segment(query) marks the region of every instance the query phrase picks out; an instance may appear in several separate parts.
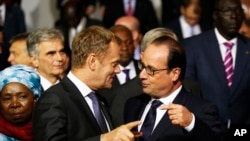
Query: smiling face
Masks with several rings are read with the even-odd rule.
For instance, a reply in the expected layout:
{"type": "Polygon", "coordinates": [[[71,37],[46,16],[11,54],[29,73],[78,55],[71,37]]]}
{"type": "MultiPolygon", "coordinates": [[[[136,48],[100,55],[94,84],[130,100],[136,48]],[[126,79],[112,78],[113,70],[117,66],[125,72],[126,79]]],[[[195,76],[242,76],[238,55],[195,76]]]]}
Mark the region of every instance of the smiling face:
{"type": "Polygon", "coordinates": [[[115,75],[115,74],[120,72],[120,68],[118,64],[119,64],[120,57],[119,53],[120,53],[119,45],[116,42],[112,41],[111,41],[109,45],[109,49],[108,49],[106,54],[101,61],[100,58],[96,61],[96,69],[95,78],[97,81],[95,82],[98,88],[111,88],[112,86],[112,82],[115,75]]]}
{"type": "Polygon", "coordinates": [[[20,83],[16,82],[11,82],[6,85],[3,88],[0,94],[0,104],[1,112],[5,119],[15,125],[21,125],[26,123],[31,120],[31,119],[33,108],[35,104],[35,98],[31,91],[24,85],[20,83]]]}

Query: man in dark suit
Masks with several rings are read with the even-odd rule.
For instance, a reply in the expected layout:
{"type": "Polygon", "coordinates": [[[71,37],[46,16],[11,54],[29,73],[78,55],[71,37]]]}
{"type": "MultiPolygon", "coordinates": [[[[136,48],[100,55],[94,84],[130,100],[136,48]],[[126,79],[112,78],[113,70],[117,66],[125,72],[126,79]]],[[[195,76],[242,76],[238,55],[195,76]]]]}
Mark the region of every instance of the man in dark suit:
{"type": "MultiPolygon", "coordinates": [[[[141,31],[143,35],[146,31],[147,31],[158,26],[159,26],[159,24],[154,10],[152,5],[151,1],[147,0],[130,0],[131,1],[133,14],[132,15],[136,17],[140,22],[141,26],[141,31]]],[[[126,15],[127,15],[128,8],[128,4],[129,0],[111,0],[107,0],[105,4],[105,11],[103,17],[103,22],[105,27],[109,28],[114,25],[115,21],[120,17],[126,15]]]]}
{"type": "Polygon", "coordinates": [[[106,101],[109,107],[115,93],[111,92],[117,87],[119,87],[119,86],[128,82],[139,74],[140,71],[138,67],[138,61],[133,59],[134,55],[134,44],[133,40],[132,33],[126,26],[120,25],[115,25],[109,29],[122,40],[122,43],[120,47],[119,46],[120,52],[120,57],[119,66],[121,70],[121,72],[115,75],[114,79],[112,83],[112,88],[110,89],[103,89],[99,91],[98,91],[100,96],[102,96],[106,101]]]}
{"type": "Polygon", "coordinates": [[[119,47],[120,41],[111,31],[99,26],[92,26],[82,31],[74,38],[72,46],[72,66],[70,72],[60,82],[60,83],[50,88],[42,94],[35,107],[33,118],[33,129],[35,136],[35,140],[40,141],[49,141],[47,140],[60,141],[64,140],[71,141],[87,140],[90,141],[115,141],[119,140],[132,141],[136,135],[135,135],[129,130],[141,123],[140,121],[135,121],[114,129],[109,116],[103,104],[99,101],[95,91],[101,88],[110,88],[112,85],[112,81],[115,74],[121,72],[118,64],[120,57],[119,53],[120,51],[119,47]],[[100,121],[102,118],[103,122],[100,121]]]}
{"type": "Polygon", "coordinates": [[[170,37],[165,35],[155,38],[154,35],[146,33],[142,41],[141,66],[139,66],[142,70],[139,76],[142,84],[143,94],[139,95],[128,100],[125,105],[124,118],[126,122],[132,121],[140,119],[143,123],[133,130],[142,132],[143,136],[138,138],[138,141],[180,141],[191,140],[204,141],[219,140],[220,129],[220,125],[218,109],[214,104],[204,100],[201,98],[193,95],[186,91],[182,84],[183,79],[185,74],[186,60],[184,48],[177,41],[170,37]]]}
{"type": "Polygon", "coordinates": [[[192,38],[183,41],[183,44],[186,50],[187,56],[187,62],[186,77],[195,80],[200,84],[203,98],[211,101],[215,103],[219,109],[220,113],[220,118],[222,122],[225,132],[228,132],[227,129],[233,129],[229,136],[233,136],[234,132],[236,128],[249,128],[250,126],[250,87],[250,72],[249,74],[250,66],[250,40],[238,34],[243,18],[243,12],[240,1],[236,0],[218,0],[215,6],[213,15],[215,27],[214,29],[192,38]],[[233,73],[226,77],[225,67],[223,62],[225,57],[232,54],[232,67],[233,73]],[[227,48],[224,44],[225,42],[229,42],[233,43],[231,53],[227,53],[227,48]],[[228,84],[227,78],[231,78],[228,84]]]}
{"type": "MultiPolygon", "coordinates": [[[[117,87],[112,91],[112,95],[114,95],[114,97],[111,102],[110,109],[110,113],[112,117],[113,122],[115,127],[122,125],[124,122],[123,115],[125,102],[131,97],[139,95],[143,93],[141,82],[139,76],[137,76],[130,81],[122,85],[117,87]]],[[[200,88],[197,82],[188,79],[184,79],[183,81],[183,85],[186,89],[189,92],[195,95],[200,96],[201,94],[200,88]]],[[[173,32],[168,29],[164,28],[156,28],[154,29],[149,31],[148,34],[150,34],[156,38],[162,36],[167,36],[171,37],[176,40],[177,40],[176,36],[173,32]]]]}

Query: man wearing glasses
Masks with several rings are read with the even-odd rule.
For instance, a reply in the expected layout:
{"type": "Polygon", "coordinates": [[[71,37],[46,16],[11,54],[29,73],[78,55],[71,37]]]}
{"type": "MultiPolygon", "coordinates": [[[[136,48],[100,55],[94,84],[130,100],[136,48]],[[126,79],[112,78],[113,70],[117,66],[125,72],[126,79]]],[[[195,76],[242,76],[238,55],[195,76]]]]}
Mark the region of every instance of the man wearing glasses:
{"type": "Polygon", "coordinates": [[[185,48],[187,57],[187,62],[186,77],[196,81],[200,84],[203,98],[216,104],[220,113],[220,118],[225,136],[225,140],[231,140],[231,136],[233,136],[236,129],[242,128],[250,130],[250,72],[250,40],[238,33],[244,18],[244,14],[239,0],[216,0],[213,16],[215,28],[196,36],[183,41],[183,44],[185,48]]]}
{"type": "Polygon", "coordinates": [[[174,39],[166,35],[156,37],[151,30],[144,35],[142,42],[141,62],[139,65],[141,72],[139,76],[142,84],[143,94],[128,99],[125,105],[124,118],[126,122],[137,120],[141,120],[143,123],[133,130],[136,132],[142,132],[142,136],[137,139],[140,141],[180,141],[178,140],[184,141],[191,140],[204,141],[219,140],[220,126],[219,115],[217,107],[213,104],[206,101],[196,96],[191,94],[183,87],[182,82],[185,73],[186,61],[184,48],[174,39]]]}

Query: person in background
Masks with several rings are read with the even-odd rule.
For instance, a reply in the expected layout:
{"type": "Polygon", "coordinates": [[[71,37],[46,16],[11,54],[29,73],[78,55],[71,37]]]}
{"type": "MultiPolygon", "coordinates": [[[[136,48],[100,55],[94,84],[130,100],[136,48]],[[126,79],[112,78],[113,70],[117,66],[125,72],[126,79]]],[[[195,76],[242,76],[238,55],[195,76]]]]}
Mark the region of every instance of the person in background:
{"type": "Polygon", "coordinates": [[[100,26],[91,26],[78,33],[72,42],[72,62],[70,72],[57,84],[45,91],[39,99],[34,110],[33,123],[33,129],[36,141],[47,141],[51,140],[56,141],[77,141],[81,140],[96,141],[117,141],[121,140],[126,141],[133,141],[135,137],[142,135],[134,135],[130,130],[141,123],[140,121],[135,121],[121,126],[114,129],[109,115],[104,104],[100,101],[96,91],[102,88],[111,88],[114,76],[121,71],[119,66],[120,54],[120,47],[121,41],[111,31],[100,26]]]}
{"type": "Polygon", "coordinates": [[[105,3],[105,9],[103,17],[103,23],[106,28],[109,28],[114,25],[115,21],[120,17],[123,16],[128,15],[136,17],[139,21],[140,23],[141,33],[143,34],[150,29],[158,27],[159,25],[154,9],[150,0],[106,0],[105,3]]]}
{"type": "Polygon", "coordinates": [[[0,66],[0,70],[1,70],[9,66],[11,66],[10,65],[7,60],[9,55],[9,51],[10,43],[11,38],[17,34],[26,32],[26,27],[25,18],[23,10],[19,7],[15,5],[9,4],[11,5],[6,5],[4,1],[5,0],[0,0],[0,25],[4,26],[3,27],[3,37],[2,54],[2,58],[0,66]]]}
{"type": "Polygon", "coordinates": [[[239,33],[249,38],[250,38],[250,1],[248,0],[241,0],[242,7],[244,11],[245,17],[243,21],[240,30],[239,28],[239,33]]]}
{"type": "Polygon", "coordinates": [[[220,113],[220,119],[223,127],[223,131],[225,134],[225,141],[232,140],[232,136],[234,135],[235,129],[244,128],[250,129],[250,102],[249,104],[250,96],[250,72],[249,74],[250,66],[250,40],[247,38],[239,34],[239,30],[241,26],[244,16],[243,10],[241,6],[241,2],[238,0],[217,0],[215,4],[213,17],[215,28],[194,37],[182,41],[185,48],[187,56],[187,62],[186,75],[185,77],[196,81],[200,84],[203,98],[216,104],[220,113]]]}
{"type": "Polygon", "coordinates": [[[11,39],[10,43],[11,45],[9,49],[10,55],[9,53],[8,61],[11,65],[22,64],[34,67],[32,63],[31,57],[29,56],[26,43],[27,38],[29,34],[30,33],[21,33],[16,35],[11,39]]]}
{"type": "Polygon", "coordinates": [[[112,87],[108,89],[103,89],[97,92],[102,96],[102,97],[106,99],[108,106],[109,106],[114,96],[112,92],[112,90],[119,86],[128,82],[139,74],[140,71],[138,67],[138,61],[133,59],[134,53],[134,47],[132,35],[131,31],[125,26],[121,25],[115,25],[110,28],[110,29],[116,36],[120,38],[122,42],[119,48],[120,50],[120,58],[119,65],[121,72],[122,73],[117,73],[114,77],[112,84],[112,87]]]}
{"type": "MultiPolygon", "coordinates": [[[[2,50],[3,46],[3,27],[4,26],[0,25],[0,61],[3,62],[4,61],[3,58],[4,60],[3,53],[3,48],[2,50]]],[[[1,71],[3,66],[1,65],[0,65],[0,69],[1,71]]]]}
{"type": "Polygon", "coordinates": [[[60,78],[60,75],[65,71],[64,67],[65,59],[68,55],[65,53],[64,44],[64,38],[62,34],[59,30],[51,28],[39,28],[30,33],[27,39],[27,46],[28,52],[32,59],[32,63],[39,74],[41,78],[41,84],[44,91],[53,85],[59,82],[60,78]]]}
{"type": "Polygon", "coordinates": [[[181,0],[180,11],[181,15],[179,17],[167,22],[164,26],[165,27],[169,28],[174,31],[180,41],[186,38],[191,37],[195,35],[197,35],[204,31],[208,30],[207,29],[206,27],[200,24],[200,20],[202,12],[202,9],[199,0],[181,0]]]}
{"type": "Polygon", "coordinates": [[[86,14],[86,7],[87,7],[86,3],[81,0],[69,0],[65,2],[62,8],[62,12],[63,16],[55,25],[55,28],[59,29],[63,33],[65,40],[64,44],[65,50],[68,56],[70,56],[71,52],[71,46],[73,39],[77,33],[89,26],[94,25],[102,25],[102,23],[100,21],[91,19],[86,14]]]}
{"type": "Polygon", "coordinates": [[[126,16],[128,15],[120,17],[116,20],[114,25],[123,25],[130,29],[132,33],[134,44],[135,49],[134,52],[134,59],[136,60],[140,60],[140,44],[142,36],[142,33],[140,31],[140,23],[138,19],[136,17],[132,16],[126,16]]]}
{"type": "Polygon", "coordinates": [[[220,126],[219,113],[216,105],[190,93],[183,87],[183,80],[185,75],[186,61],[185,50],[181,44],[170,36],[164,35],[157,37],[149,32],[144,35],[142,42],[141,62],[139,66],[141,70],[139,77],[141,81],[142,85],[143,94],[130,98],[129,98],[125,104],[124,117],[125,123],[136,120],[141,120],[143,123],[133,130],[142,133],[142,136],[138,138],[138,141],[187,141],[191,140],[204,141],[209,141],[213,140],[219,141],[221,131],[220,126]]]}
{"type": "Polygon", "coordinates": [[[0,119],[0,141],[14,141],[18,140],[25,141],[33,141],[34,139],[32,128],[32,124],[31,120],[33,111],[33,109],[38,98],[40,97],[41,93],[40,77],[37,73],[32,67],[24,65],[14,65],[5,69],[0,72],[0,112],[1,110],[0,119]]]}

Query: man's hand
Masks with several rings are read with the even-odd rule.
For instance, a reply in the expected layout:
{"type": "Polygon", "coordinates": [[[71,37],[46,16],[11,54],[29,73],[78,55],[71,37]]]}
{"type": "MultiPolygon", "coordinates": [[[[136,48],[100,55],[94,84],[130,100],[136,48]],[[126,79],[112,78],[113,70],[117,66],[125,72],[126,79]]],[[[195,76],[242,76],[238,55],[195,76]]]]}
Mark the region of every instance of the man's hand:
{"type": "Polygon", "coordinates": [[[186,127],[191,123],[192,119],[192,115],[191,113],[185,106],[178,104],[169,103],[168,105],[164,105],[160,106],[160,109],[163,110],[167,110],[168,115],[170,120],[171,120],[172,124],[179,125],[183,127],[186,127]]]}
{"type": "Polygon", "coordinates": [[[141,124],[141,121],[135,121],[133,122],[132,122],[122,125],[111,131],[107,133],[101,135],[101,141],[134,141],[135,136],[136,137],[140,137],[142,134],[141,132],[136,132],[135,134],[130,130],[133,128],[141,124]]]}

